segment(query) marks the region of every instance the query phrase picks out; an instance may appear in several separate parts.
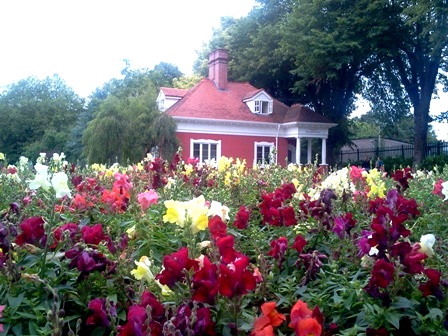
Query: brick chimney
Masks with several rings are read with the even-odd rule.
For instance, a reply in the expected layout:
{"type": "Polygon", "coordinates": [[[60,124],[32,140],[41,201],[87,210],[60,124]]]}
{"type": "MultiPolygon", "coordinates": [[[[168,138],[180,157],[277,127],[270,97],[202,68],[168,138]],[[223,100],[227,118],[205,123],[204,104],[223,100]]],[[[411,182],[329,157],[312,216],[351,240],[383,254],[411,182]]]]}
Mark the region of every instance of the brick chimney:
{"type": "Polygon", "coordinates": [[[227,76],[228,66],[227,68],[228,60],[228,51],[225,49],[217,49],[209,54],[209,63],[208,61],[209,69],[209,79],[213,81],[218,89],[222,90],[226,90],[228,81],[227,80],[227,76]]]}

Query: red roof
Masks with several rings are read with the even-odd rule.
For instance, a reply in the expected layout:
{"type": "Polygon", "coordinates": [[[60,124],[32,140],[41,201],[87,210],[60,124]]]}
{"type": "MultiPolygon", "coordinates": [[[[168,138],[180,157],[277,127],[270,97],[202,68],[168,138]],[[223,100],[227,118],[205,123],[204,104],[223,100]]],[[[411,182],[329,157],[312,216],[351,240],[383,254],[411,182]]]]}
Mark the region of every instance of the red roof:
{"type": "MultiPolygon", "coordinates": [[[[321,123],[332,123],[331,121],[308,108],[302,105],[295,105],[291,108],[277,100],[273,99],[273,113],[268,115],[253,114],[243,101],[253,96],[261,91],[248,83],[239,83],[229,82],[227,90],[219,90],[211,80],[204,78],[193,88],[185,94],[181,100],[168,109],[165,113],[173,117],[184,117],[210,119],[274,123],[280,123],[297,121],[321,123]]],[[[165,88],[163,88],[165,94],[165,88]]]]}
{"type": "Polygon", "coordinates": [[[176,97],[183,97],[190,91],[186,89],[171,88],[165,87],[161,87],[161,89],[165,96],[176,97]]]}

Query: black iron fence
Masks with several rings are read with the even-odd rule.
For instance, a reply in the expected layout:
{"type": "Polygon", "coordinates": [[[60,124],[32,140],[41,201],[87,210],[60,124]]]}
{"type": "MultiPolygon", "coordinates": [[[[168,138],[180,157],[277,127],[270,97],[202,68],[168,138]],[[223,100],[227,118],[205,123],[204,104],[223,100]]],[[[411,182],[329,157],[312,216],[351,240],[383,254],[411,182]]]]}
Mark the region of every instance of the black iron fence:
{"type": "MultiPolygon", "coordinates": [[[[375,159],[378,157],[385,158],[390,157],[413,158],[414,150],[414,144],[409,144],[407,145],[403,145],[390,147],[378,148],[380,147],[372,148],[355,148],[351,150],[341,150],[340,152],[339,159],[341,163],[356,162],[363,161],[366,157],[370,159],[375,159]]],[[[434,143],[427,143],[426,157],[431,156],[448,155],[448,142],[439,141],[434,143]]]]}

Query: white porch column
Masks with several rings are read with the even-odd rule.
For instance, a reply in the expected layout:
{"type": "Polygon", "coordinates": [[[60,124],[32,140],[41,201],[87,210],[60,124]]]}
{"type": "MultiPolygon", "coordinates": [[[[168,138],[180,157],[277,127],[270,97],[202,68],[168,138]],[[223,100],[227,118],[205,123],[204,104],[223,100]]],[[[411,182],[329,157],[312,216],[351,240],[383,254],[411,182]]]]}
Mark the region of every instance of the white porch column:
{"type": "Polygon", "coordinates": [[[300,137],[297,137],[296,140],[296,164],[300,165],[301,148],[300,148],[301,146],[300,139],[301,141],[300,137]]]}
{"type": "Polygon", "coordinates": [[[322,156],[321,165],[326,165],[326,138],[322,138],[322,156]]]}
{"type": "Polygon", "coordinates": [[[307,162],[309,165],[312,161],[312,139],[310,138],[306,139],[308,140],[307,147],[307,162]]]}

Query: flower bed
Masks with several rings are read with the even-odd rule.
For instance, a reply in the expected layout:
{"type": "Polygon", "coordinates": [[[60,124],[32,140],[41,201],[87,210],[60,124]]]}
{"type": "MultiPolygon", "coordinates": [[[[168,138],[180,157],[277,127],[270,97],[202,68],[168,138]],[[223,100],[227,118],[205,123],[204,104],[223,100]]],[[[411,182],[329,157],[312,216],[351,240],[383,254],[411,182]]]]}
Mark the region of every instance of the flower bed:
{"type": "Polygon", "coordinates": [[[367,172],[353,166],[325,174],[314,166],[282,168],[274,165],[247,170],[243,161],[223,158],[214,165],[174,160],[170,163],[148,157],[140,163],[128,167],[95,165],[80,167],[66,163],[63,154],[48,158],[43,154],[32,167],[24,157],[15,165],[8,165],[4,157],[0,162],[0,329],[7,335],[348,335],[448,335],[447,263],[448,249],[448,167],[427,172],[399,169],[390,177],[374,169],[367,172]]]}

